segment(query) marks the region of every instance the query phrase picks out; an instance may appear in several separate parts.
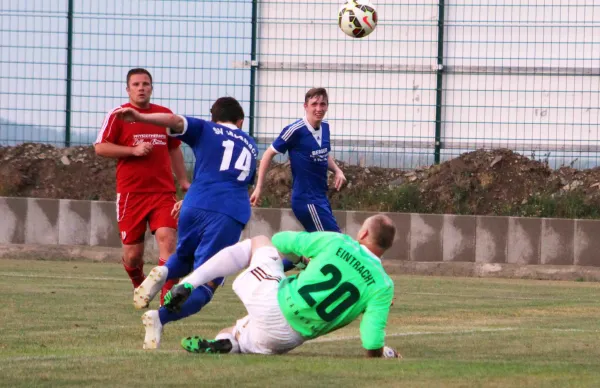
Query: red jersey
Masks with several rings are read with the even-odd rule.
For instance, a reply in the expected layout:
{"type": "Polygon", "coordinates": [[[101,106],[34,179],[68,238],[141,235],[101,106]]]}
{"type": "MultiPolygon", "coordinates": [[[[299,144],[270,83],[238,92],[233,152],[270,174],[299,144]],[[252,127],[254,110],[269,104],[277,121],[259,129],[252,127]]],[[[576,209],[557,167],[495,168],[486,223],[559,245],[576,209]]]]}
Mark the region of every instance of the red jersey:
{"type": "Polygon", "coordinates": [[[176,192],[174,181],[169,150],[179,147],[181,141],[166,135],[166,128],[151,124],[134,122],[128,123],[116,118],[115,111],[123,106],[133,108],[142,113],[172,113],[168,108],[153,104],[147,109],[139,109],[128,102],[110,111],[105,118],[98,136],[94,144],[103,143],[111,143],[119,145],[133,147],[143,142],[153,143],[153,149],[145,156],[134,156],[119,158],[116,171],[117,193],[176,192]]]}

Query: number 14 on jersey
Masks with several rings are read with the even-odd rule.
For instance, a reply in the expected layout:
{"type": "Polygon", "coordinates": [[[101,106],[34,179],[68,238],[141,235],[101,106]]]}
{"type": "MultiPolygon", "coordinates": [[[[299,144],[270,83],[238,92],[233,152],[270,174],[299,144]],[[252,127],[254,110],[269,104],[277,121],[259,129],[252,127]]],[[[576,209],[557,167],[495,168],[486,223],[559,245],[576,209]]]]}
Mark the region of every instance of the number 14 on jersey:
{"type": "MultiPolygon", "coordinates": [[[[244,181],[249,174],[251,166],[252,158],[250,151],[246,147],[242,147],[242,150],[234,165],[234,169],[241,171],[240,175],[237,178],[238,181],[244,181]]],[[[235,143],[231,140],[226,140],[221,143],[224,148],[223,158],[220,167],[220,171],[225,171],[230,169],[231,164],[233,156],[233,152],[235,143]]]]}

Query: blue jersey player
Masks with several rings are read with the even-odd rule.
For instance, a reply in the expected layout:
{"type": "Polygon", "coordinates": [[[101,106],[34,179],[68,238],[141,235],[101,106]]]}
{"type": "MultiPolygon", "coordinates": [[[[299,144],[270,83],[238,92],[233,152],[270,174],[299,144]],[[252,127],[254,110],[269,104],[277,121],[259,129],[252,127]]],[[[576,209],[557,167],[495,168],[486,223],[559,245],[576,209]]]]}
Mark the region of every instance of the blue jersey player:
{"type": "MultiPolygon", "coordinates": [[[[167,280],[184,276],[200,266],[222,249],[238,242],[242,232],[251,215],[248,187],[254,180],[258,151],[255,141],[241,129],[244,117],[244,112],[238,101],[230,97],[218,98],[211,108],[212,121],[169,114],[142,114],[127,108],[119,113],[125,120],[151,123],[169,128],[167,132],[190,146],[196,158],[193,183],[185,197],[180,211],[178,227],[178,243],[176,251],[163,266],[153,268],[146,279],[134,292],[134,306],[140,309],[146,307],[167,280]]],[[[143,349],[155,349],[159,347],[163,326],[168,323],[194,314],[210,301],[217,286],[223,281],[221,277],[197,288],[177,314],[162,308],[146,312],[142,317],[146,332],[143,349]]]]}
{"type": "MultiPolygon", "coordinates": [[[[325,88],[313,88],[306,93],[304,107],[306,116],[285,127],[273,143],[265,152],[261,160],[255,189],[250,198],[251,203],[254,207],[259,204],[263,185],[270,163],[275,155],[289,153],[293,182],[291,204],[293,212],[306,231],[310,232],[319,231],[326,231],[341,232],[333,213],[327,195],[328,186],[327,179],[328,170],[335,172],[335,188],[339,191],[346,179],[342,171],[331,156],[330,128],[324,117],[328,109],[328,96],[325,88]]],[[[286,270],[290,268],[290,263],[286,262],[286,270]]]]}

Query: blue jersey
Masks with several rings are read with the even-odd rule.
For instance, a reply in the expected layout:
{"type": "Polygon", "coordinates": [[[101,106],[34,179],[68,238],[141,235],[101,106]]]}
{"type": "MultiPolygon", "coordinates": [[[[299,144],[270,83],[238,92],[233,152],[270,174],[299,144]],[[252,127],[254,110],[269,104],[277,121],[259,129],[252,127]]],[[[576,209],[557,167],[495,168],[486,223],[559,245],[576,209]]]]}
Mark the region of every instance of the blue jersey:
{"type": "Polygon", "coordinates": [[[292,195],[292,202],[312,202],[327,201],[327,193],[328,187],[327,182],[328,156],[331,149],[330,144],[330,131],[328,122],[323,121],[320,128],[314,129],[306,119],[301,119],[283,128],[282,132],[272,144],[272,148],[279,153],[289,152],[293,180],[292,195]]]}
{"type": "Polygon", "coordinates": [[[255,141],[247,134],[232,124],[218,124],[200,119],[189,117],[184,117],[185,121],[183,134],[172,134],[192,148],[195,158],[194,178],[191,186],[184,199],[184,206],[192,207],[216,212],[227,215],[243,224],[249,221],[251,213],[248,190],[248,186],[253,182],[256,170],[258,151],[255,141]]]}

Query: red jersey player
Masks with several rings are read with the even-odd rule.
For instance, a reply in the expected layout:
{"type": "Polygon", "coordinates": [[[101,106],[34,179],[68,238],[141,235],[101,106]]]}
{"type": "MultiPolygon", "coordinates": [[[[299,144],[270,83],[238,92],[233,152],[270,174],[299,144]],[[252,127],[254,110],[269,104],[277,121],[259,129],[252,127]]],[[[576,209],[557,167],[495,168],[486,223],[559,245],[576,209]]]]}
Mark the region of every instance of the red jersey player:
{"type": "MultiPolygon", "coordinates": [[[[99,134],[94,144],[97,155],[118,159],[116,175],[117,181],[117,219],[123,247],[122,262],[134,286],[138,287],[145,278],[143,270],[144,237],[147,223],[157,241],[160,256],[158,265],[163,265],[176,248],[176,236],[177,220],[170,214],[176,202],[173,171],[182,189],[187,190],[190,184],[187,178],[183,155],[179,147],[180,141],[168,136],[164,127],[142,123],[127,123],[117,118],[114,112],[121,107],[131,107],[143,113],[172,113],[168,108],[149,103],[153,88],[151,75],[146,69],[136,68],[129,71],[127,75],[127,92],[129,96],[129,102],[114,109],[106,115],[99,134]]],[[[173,280],[163,288],[163,295],[177,280],[173,280]]]]}

